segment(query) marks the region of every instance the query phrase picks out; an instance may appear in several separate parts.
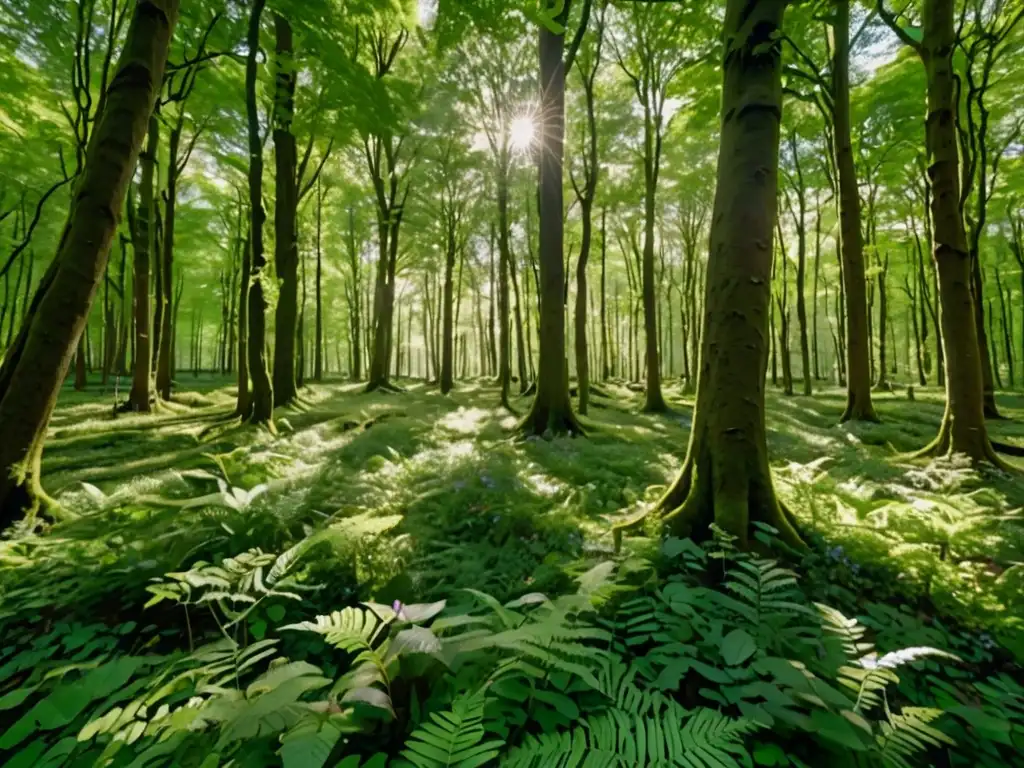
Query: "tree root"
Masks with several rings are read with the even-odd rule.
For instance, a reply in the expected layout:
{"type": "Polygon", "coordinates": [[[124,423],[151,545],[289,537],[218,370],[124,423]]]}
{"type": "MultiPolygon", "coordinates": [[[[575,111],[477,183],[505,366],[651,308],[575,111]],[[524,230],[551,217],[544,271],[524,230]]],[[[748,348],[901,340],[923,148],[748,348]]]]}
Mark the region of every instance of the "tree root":
{"type": "Polygon", "coordinates": [[[996,452],[1011,456],[1024,457],[1024,446],[1019,446],[1008,443],[992,440],[994,441],[990,441],[992,447],[996,452]]]}
{"type": "Polygon", "coordinates": [[[750,523],[757,522],[768,524],[777,530],[779,541],[795,551],[804,551],[808,547],[797,531],[792,512],[774,494],[770,489],[760,508],[755,508],[753,501],[748,499],[741,510],[740,520],[729,520],[728,509],[717,508],[712,490],[693,485],[693,463],[688,458],[677,479],[653,508],[613,526],[613,540],[616,553],[620,552],[623,535],[642,529],[652,514],[658,516],[658,522],[674,536],[682,538],[693,537],[699,540],[709,537],[711,523],[718,523],[722,528],[739,537],[742,548],[749,546],[748,537],[750,523]]]}
{"type": "Polygon", "coordinates": [[[370,381],[364,390],[364,393],[371,393],[377,391],[393,394],[404,394],[406,390],[386,380],[370,381]]]}

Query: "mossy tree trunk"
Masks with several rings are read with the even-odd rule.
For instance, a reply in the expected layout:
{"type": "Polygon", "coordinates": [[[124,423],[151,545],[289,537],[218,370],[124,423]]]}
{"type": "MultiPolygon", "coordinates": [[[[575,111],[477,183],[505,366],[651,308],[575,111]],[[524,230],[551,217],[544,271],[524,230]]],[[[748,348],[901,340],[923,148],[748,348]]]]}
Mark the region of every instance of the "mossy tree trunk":
{"type": "Polygon", "coordinates": [[[860,197],[852,148],[850,97],[850,0],[839,0],[835,5],[833,77],[835,157],[837,179],[845,303],[847,404],[841,420],[877,421],[871,398],[871,373],[869,360],[871,341],[868,328],[867,295],[861,220],[860,197]]]}
{"type": "Polygon", "coordinates": [[[709,537],[712,522],[737,538],[739,546],[748,546],[753,521],[774,525],[783,540],[799,546],[800,539],[774,492],[767,454],[764,373],[767,361],[768,313],[771,300],[772,245],[777,203],[779,137],[782,105],[780,36],[787,0],[728,0],[726,5],[719,161],[705,295],[705,323],[702,336],[695,411],[687,455],[680,475],[658,505],[672,534],[709,537]]]}
{"type": "Polygon", "coordinates": [[[135,168],[161,84],[172,32],[178,16],[178,0],[139,0],[134,10],[125,43],[86,151],[84,171],[77,184],[72,206],[52,265],[40,285],[22,330],[0,369],[0,516],[0,527],[6,527],[23,513],[36,511],[45,495],[39,482],[44,435],[63,380],[87,322],[89,311],[105,269],[111,242],[117,230],[126,192],[135,168]]]}
{"type": "Polygon", "coordinates": [[[248,296],[247,361],[252,387],[246,417],[252,424],[265,425],[273,429],[273,391],[266,358],[266,301],[263,284],[267,264],[264,251],[263,226],[266,217],[262,200],[263,148],[260,134],[259,109],[257,98],[258,58],[261,18],[267,0],[253,0],[247,35],[247,57],[245,74],[249,156],[249,203],[251,220],[250,239],[251,270],[248,296]]]}
{"type": "Polygon", "coordinates": [[[274,406],[290,405],[297,396],[296,379],[296,346],[298,314],[297,173],[296,139],[292,130],[296,76],[292,26],[283,15],[275,12],[275,78],[273,120],[273,134],[275,161],[274,267],[279,286],[279,294],[275,314],[273,376],[274,406]]]}
{"type": "Polygon", "coordinates": [[[954,1],[950,0],[924,0],[922,8],[922,34],[919,42],[910,36],[884,8],[879,0],[879,12],[900,39],[918,53],[925,67],[927,85],[926,154],[930,163],[927,168],[933,241],[933,257],[937,272],[940,317],[946,376],[946,408],[938,436],[919,455],[965,454],[974,462],[988,461],[1001,464],[989,440],[984,415],[984,386],[977,323],[964,321],[975,318],[972,265],[963,218],[959,210],[960,190],[959,163],[956,130],[956,79],[953,69],[953,55],[956,42],[954,1]]]}

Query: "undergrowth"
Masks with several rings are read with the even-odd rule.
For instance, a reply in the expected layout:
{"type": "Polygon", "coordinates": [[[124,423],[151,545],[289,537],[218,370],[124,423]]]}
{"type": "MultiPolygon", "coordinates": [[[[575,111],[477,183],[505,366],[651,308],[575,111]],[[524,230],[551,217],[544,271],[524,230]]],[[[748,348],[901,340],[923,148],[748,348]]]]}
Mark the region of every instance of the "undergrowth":
{"type": "MultiPolygon", "coordinates": [[[[669,417],[642,416],[625,388],[607,387],[618,399],[598,399],[586,440],[508,440],[514,419],[498,409],[492,388],[464,386],[450,399],[414,390],[402,396],[361,396],[354,388],[333,385],[307,389],[302,407],[280,413],[278,438],[217,421],[231,397],[212,388],[158,417],[110,419],[103,406],[84,400],[57,414],[44,475],[68,516],[53,527],[28,524],[8,532],[0,547],[0,756],[4,766],[436,766],[440,765],[1013,766],[1024,749],[1024,688],[1021,677],[1021,488],[1011,477],[979,473],[956,460],[906,464],[898,456],[942,414],[923,392],[910,420],[894,398],[878,398],[884,424],[836,428],[839,397],[772,399],[768,432],[779,489],[813,545],[807,556],[775,552],[770,530],[761,530],[761,556],[742,555],[723,536],[707,544],[652,538],[627,539],[626,555],[611,555],[610,522],[655,499],[677,465],[690,421],[686,402],[674,397],[669,417]]],[[[1017,437],[1008,423],[1000,439],[1017,437]]]]}

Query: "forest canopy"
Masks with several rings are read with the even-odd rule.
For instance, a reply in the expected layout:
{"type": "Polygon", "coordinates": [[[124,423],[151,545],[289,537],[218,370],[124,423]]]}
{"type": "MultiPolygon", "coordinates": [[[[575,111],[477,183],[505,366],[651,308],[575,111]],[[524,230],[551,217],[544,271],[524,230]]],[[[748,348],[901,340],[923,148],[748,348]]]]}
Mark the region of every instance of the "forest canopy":
{"type": "Polygon", "coordinates": [[[6,766],[416,766],[1003,766],[1024,764],[1024,598],[1024,0],[58,0],[0,0],[0,638],[0,761],[6,766]]]}

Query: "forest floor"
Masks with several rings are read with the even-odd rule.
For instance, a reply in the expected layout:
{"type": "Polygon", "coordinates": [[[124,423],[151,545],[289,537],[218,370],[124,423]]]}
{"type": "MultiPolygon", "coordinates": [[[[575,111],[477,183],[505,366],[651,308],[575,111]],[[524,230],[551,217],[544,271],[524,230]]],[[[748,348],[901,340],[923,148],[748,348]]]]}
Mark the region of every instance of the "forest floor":
{"type": "MultiPolygon", "coordinates": [[[[515,441],[509,436],[517,417],[497,407],[497,391],[488,383],[463,383],[447,398],[421,382],[402,381],[406,394],[364,394],[360,385],[338,381],[305,387],[301,406],[277,410],[278,435],[223,420],[234,404],[234,386],[225,378],[184,374],[178,394],[155,415],[113,415],[114,390],[63,391],[44,452],[45,486],[72,518],[33,538],[24,559],[10,551],[0,561],[22,572],[26,589],[44,579],[42,551],[69,558],[104,579],[86,579],[64,599],[103,605],[105,613],[129,607],[150,579],[187,567],[199,557],[212,561],[256,547],[279,553],[325,521],[355,520],[352,552],[327,568],[322,602],[426,600],[469,586],[505,599],[529,591],[557,591],[567,578],[564,566],[587,553],[612,552],[611,524],[652,499],[673,476],[685,453],[693,404],[675,385],[665,387],[672,412],[656,416],[639,413],[640,395],[610,383],[585,422],[587,438],[515,441]]],[[[855,586],[860,572],[877,600],[880,590],[906,611],[937,613],[994,635],[1020,659],[1024,656],[1023,590],[1024,524],[1013,512],[1024,505],[1024,477],[974,470],[952,461],[910,462],[902,456],[935,436],[943,410],[941,390],[917,389],[914,403],[901,392],[875,395],[881,425],[838,425],[845,395],[837,388],[825,388],[810,398],[768,392],[768,436],[778,490],[824,558],[850,568],[849,582],[855,586]]],[[[990,423],[991,433],[1002,440],[1024,444],[1024,395],[1002,394],[998,403],[1009,419],[990,423]]]]}

